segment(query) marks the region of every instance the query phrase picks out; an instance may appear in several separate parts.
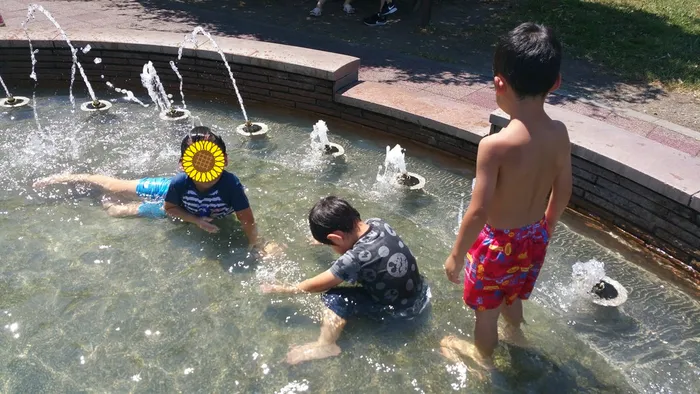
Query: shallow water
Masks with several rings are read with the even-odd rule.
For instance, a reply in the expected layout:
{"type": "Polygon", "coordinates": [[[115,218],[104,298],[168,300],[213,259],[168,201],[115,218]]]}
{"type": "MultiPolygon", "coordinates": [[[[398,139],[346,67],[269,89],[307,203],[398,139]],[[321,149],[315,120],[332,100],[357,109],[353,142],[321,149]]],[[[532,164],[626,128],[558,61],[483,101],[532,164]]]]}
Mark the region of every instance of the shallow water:
{"type": "Polygon", "coordinates": [[[491,383],[481,382],[470,368],[450,363],[438,354],[438,341],[447,334],[471,336],[474,318],[461,302],[461,288],[445,280],[441,266],[454,238],[461,201],[468,202],[473,171],[468,165],[399,139],[328,119],[329,139],[345,147],[347,160],[334,162],[308,158],[309,134],[318,116],[248,104],[251,119],[266,121],[272,130],[269,142],[248,142],[235,134],[235,126],[243,121],[236,105],[188,97],[188,109],[227,141],[230,170],[241,178],[265,237],[287,244],[287,258],[261,262],[246,256],[242,232],[234,220],[224,221],[222,233],[213,236],[169,220],[113,219],[101,209],[97,191],[61,186],[35,192],[30,185],[38,177],[60,172],[96,172],[131,178],[175,175],[180,140],[189,127],[160,121],[154,109],[120,101],[106,114],[71,113],[67,96],[38,95],[35,115],[30,108],[0,112],[0,177],[0,251],[0,391],[5,392],[396,392],[444,392],[463,389],[478,392],[700,392],[700,303],[673,285],[564,225],[558,229],[532,300],[526,306],[527,334],[535,349],[527,351],[501,345],[495,357],[499,370],[491,383]],[[271,277],[296,281],[326,269],[334,256],[328,248],[307,246],[306,213],[315,200],[330,193],[348,197],[366,219],[378,215],[393,225],[413,251],[432,287],[433,307],[424,317],[408,324],[352,322],[338,343],[344,351],[339,357],[289,368],[282,361],[290,345],[314,340],[318,334],[318,297],[274,297],[258,294],[260,281],[271,277]],[[592,259],[604,262],[607,275],[623,284],[630,294],[627,303],[614,309],[567,297],[573,263],[592,259]],[[383,163],[386,145],[399,143],[407,149],[407,169],[427,177],[426,193],[389,193],[374,188],[378,166],[383,163]]]}

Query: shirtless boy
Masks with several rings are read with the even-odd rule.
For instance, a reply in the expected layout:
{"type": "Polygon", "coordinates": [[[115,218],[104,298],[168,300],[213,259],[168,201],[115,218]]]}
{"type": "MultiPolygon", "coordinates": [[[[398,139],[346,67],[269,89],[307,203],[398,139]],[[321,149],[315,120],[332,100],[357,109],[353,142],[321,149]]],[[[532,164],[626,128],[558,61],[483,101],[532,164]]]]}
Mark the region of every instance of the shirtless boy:
{"type": "Polygon", "coordinates": [[[572,185],[570,141],[565,125],[550,118],[544,111],[545,96],[560,86],[561,45],[550,28],[532,23],[524,23],[502,37],[496,48],[493,65],[497,103],[511,118],[509,125],[498,133],[484,138],[479,144],[477,157],[476,182],[471,201],[465,214],[455,243],[445,263],[446,275],[451,282],[459,283],[459,276],[466,263],[463,301],[476,312],[474,344],[454,337],[446,337],[441,342],[443,353],[452,357],[456,353],[472,358],[483,367],[490,368],[492,355],[498,343],[497,321],[501,313],[505,320],[505,335],[517,343],[524,340],[520,326],[524,322],[522,300],[528,299],[544,261],[549,239],[571,196],[572,185]]]}

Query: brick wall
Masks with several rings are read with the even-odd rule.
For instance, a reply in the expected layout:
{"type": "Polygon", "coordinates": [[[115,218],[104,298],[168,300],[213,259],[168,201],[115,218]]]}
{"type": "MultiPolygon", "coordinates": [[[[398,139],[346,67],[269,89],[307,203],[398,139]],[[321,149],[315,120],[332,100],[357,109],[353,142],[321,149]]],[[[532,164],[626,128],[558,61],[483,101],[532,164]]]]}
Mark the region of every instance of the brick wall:
{"type": "MultiPolygon", "coordinates": [[[[288,107],[294,107],[323,113],[323,104],[333,100],[334,81],[326,80],[277,70],[238,64],[230,64],[238,87],[244,100],[260,101],[288,107]]],[[[120,88],[141,88],[140,74],[145,63],[152,61],[167,91],[174,94],[179,91],[179,81],[169,65],[169,61],[177,60],[175,55],[152,54],[114,50],[101,50],[93,49],[87,55],[80,54],[79,59],[91,83],[97,92],[105,90],[104,82],[109,81],[120,88]],[[96,65],[93,61],[95,57],[101,58],[102,62],[96,65]]],[[[183,78],[185,90],[231,96],[235,95],[232,84],[223,63],[219,60],[210,60],[183,56],[177,66],[183,78]]],[[[40,87],[42,82],[63,81],[67,84],[70,79],[71,56],[68,48],[58,48],[35,46],[39,51],[36,56],[37,62],[35,67],[40,87]]],[[[0,58],[0,73],[7,82],[19,81],[25,85],[30,81],[31,62],[28,48],[3,48],[0,58]]],[[[76,70],[75,90],[83,93],[84,83],[76,70]]]]}
{"type": "Polygon", "coordinates": [[[573,157],[574,188],[571,206],[598,216],[605,221],[610,222],[642,240],[663,250],[700,272],[700,212],[693,210],[617,174],[584,160],[573,157]]]}

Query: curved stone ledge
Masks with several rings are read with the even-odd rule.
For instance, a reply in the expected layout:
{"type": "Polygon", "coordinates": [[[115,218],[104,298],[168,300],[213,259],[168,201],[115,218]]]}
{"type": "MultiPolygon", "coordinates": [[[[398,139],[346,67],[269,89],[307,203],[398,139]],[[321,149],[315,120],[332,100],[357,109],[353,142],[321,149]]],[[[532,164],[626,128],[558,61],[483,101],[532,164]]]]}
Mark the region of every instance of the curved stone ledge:
{"type": "MultiPolygon", "coordinates": [[[[424,91],[408,90],[400,86],[370,82],[357,82],[359,58],[308,49],[241,39],[214,37],[226,55],[244,100],[258,101],[322,114],[407,138],[474,161],[479,141],[489,133],[489,117],[496,126],[504,126],[508,119],[481,108],[458,102],[424,91]]],[[[569,126],[573,144],[574,190],[571,207],[615,226],[673,257],[697,282],[700,278],[700,160],[607,124],[555,107],[547,107],[549,113],[569,126]]],[[[167,91],[177,91],[178,81],[167,62],[176,59],[178,44],[185,36],[180,34],[133,31],[114,37],[114,31],[71,31],[69,33],[75,48],[90,44],[93,49],[87,54],[78,53],[87,74],[95,81],[109,81],[120,87],[140,88],[141,66],[152,60],[167,91]],[[99,65],[91,61],[96,57],[103,59],[99,65]]],[[[235,94],[218,54],[208,42],[195,49],[186,48],[178,67],[183,78],[185,91],[231,96],[235,94]]],[[[66,81],[69,77],[71,58],[66,45],[54,31],[32,31],[31,36],[34,47],[38,49],[36,69],[40,81],[66,81]]],[[[28,85],[31,66],[26,38],[20,29],[0,31],[0,72],[10,84],[28,85]]],[[[75,91],[80,91],[82,82],[77,75],[75,91]]],[[[104,94],[104,88],[100,86],[97,91],[104,94]]]]}

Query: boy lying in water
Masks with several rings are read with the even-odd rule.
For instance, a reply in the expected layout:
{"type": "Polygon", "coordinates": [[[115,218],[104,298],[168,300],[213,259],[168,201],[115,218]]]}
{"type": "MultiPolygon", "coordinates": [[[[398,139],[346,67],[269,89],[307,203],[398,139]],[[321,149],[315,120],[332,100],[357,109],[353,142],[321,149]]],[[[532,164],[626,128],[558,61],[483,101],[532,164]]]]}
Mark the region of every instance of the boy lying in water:
{"type": "MultiPolygon", "coordinates": [[[[208,181],[194,180],[183,172],[171,178],[145,178],[137,180],[125,180],[102,175],[86,174],[60,174],[37,180],[34,184],[35,189],[55,184],[66,183],[82,183],[100,187],[107,193],[134,200],[143,199],[143,201],[124,204],[115,204],[106,199],[102,203],[112,217],[130,217],[134,216],[163,218],[169,216],[194,224],[203,230],[212,233],[218,232],[219,228],[212,221],[234,213],[240,222],[251,247],[259,247],[264,246],[258,235],[255,219],[243,186],[237,176],[223,169],[220,174],[208,181]]],[[[222,152],[224,168],[228,163],[225,141],[206,127],[200,126],[195,128],[181,141],[181,154],[179,163],[181,168],[188,149],[191,145],[201,141],[208,141],[215,145],[222,152]]],[[[277,249],[276,245],[270,244],[267,249],[277,249]]]]}
{"type": "Polygon", "coordinates": [[[389,224],[380,219],[369,219],[363,222],[358,212],[347,201],[331,196],[321,199],[309,212],[309,223],[314,240],[329,246],[341,256],[334,262],[329,270],[295,285],[262,285],[262,292],[267,293],[295,294],[306,292],[321,293],[325,307],[320,336],[315,342],[292,348],[287,356],[287,363],[295,364],[314,359],[320,359],[338,355],[342,351],[336,343],[348,319],[360,316],[382,320],[388,318],[413,318],[422,312],[429,303],[430,291],[418,269],[416,260],[407,246],[389,224]],[[346,281],[359,284],[359,287],[335,287],[346,281]]]}

